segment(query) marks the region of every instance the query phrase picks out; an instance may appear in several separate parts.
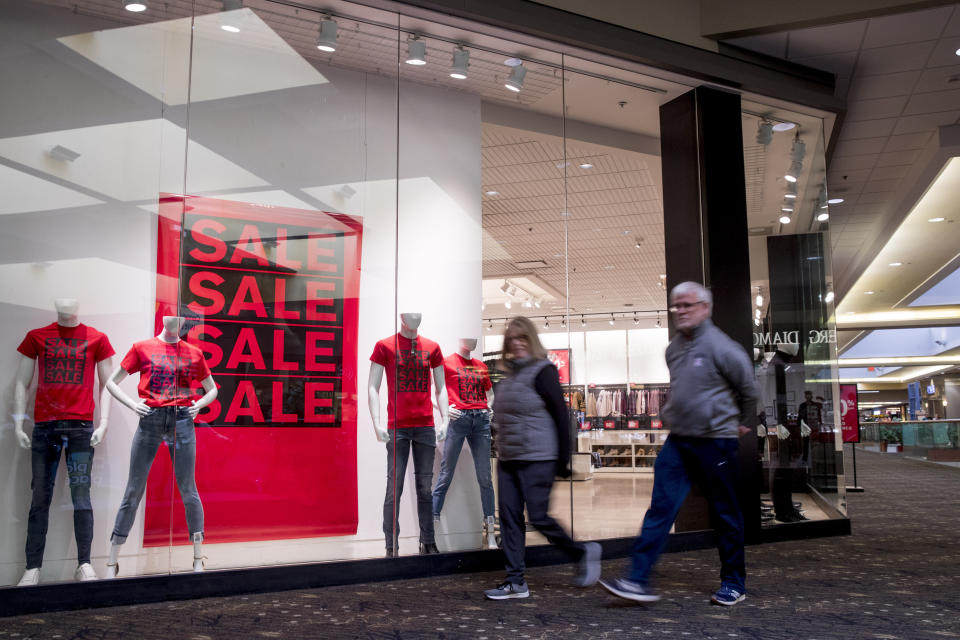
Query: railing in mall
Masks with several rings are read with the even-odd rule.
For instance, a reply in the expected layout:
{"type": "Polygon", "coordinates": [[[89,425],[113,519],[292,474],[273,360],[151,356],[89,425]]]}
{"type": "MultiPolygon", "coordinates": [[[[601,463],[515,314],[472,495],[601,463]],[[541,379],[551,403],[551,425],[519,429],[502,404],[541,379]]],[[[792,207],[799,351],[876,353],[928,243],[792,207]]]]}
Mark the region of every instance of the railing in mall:
{"type": "Polygon", "coordinates": [[[960,420],[935,420],[925,421],[894,423],[876,423],[860,424],[861,443],[878,443],[882,451],[891,445],[901,445],[904,451],[923,455],[932,460],[953,460],[960,461],[960,420]]]}

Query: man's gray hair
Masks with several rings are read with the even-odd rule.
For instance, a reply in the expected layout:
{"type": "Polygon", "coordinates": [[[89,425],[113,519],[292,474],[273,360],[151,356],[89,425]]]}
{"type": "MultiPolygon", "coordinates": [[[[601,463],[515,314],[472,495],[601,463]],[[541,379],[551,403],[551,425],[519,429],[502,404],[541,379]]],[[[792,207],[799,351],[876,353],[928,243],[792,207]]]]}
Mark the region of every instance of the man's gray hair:
{"type": "Polygon", "coordinates": [[[694,294],[698,301],[706,302],[708,306],[712,309],[712,294],[710,290],[698,283],[693,281],[685,281],[675,286],[671,291],[671,302],[677,295],[694,294]]]}

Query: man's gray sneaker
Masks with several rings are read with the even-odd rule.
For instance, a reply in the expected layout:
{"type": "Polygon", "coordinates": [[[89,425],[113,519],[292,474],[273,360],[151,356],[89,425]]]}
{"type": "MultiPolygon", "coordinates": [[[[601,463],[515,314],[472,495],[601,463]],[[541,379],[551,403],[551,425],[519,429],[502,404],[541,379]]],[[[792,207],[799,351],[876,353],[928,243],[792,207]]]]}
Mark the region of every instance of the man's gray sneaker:
{"type": "Polygon", "coordinates": [[[652,602],[660,600],[660,596],[656,594],[645,585],[626,579],[615,579],[610,581],[604,580],[600,580],[600,585],[613,594],[623,598],[639,602],[652,602]]]}
{"type": "Polygon", "coordinates": [[[575,580],[575,585],[579,587],[586,587],[593,586],[599,578],[601,573],[601,565],[602,547],[597,542],[589,542],[584,544],[584,552],[579,563],[578,574],[575,580]]]}
{"type": "Polygon", "coordinates": [[[498,600],[514,598],[525,598],[529,596],[529,589],[525,582],[518,584],[508,582],[504,582],[494,589],[487,590],[484,594],[487,599],[498,600]]]}

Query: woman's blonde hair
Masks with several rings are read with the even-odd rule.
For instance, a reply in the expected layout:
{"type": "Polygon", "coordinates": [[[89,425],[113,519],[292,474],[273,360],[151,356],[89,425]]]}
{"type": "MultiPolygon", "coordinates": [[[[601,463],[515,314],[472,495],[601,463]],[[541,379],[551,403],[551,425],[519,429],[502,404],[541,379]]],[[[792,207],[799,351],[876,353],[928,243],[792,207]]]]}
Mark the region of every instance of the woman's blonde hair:
{"type": "Polygon", "coordinates": [[[537,359],[541,359],[546,357],[547,353],[539,339],[538,333],[536,327],[528,318],[521,316],[515,316],[509,320],[505,328],[502,349],[504,359],[512,358],[510,340],[507,335],[512,328],[526,337],[528,345],[528,350],[531,356],[537,359]]]}

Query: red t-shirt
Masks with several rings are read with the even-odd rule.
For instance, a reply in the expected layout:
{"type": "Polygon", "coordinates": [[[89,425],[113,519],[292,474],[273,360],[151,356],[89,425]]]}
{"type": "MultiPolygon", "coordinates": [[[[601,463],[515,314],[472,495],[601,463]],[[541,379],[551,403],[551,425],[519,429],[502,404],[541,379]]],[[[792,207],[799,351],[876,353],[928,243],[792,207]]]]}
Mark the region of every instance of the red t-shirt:
{"type": "Polygon", "coordinates": [[[488,409],[486,391],[492,386],[486,365],[477,359],[466,360],[458,352],[444,358],[445,380],[449,403],[459,410],[478,409],[488,409]]]}
{"type": "Polygon", "coordinates": [[[54,322],[47,326],[29,331],[17,350],[25,356],[38,361],[39,370],[34,417],[35,422],[55,420],[92,420],[94,409],[93,387],[96,364],[113,355],[114,351],[106,335],[95,329],[81,324],[75,327],[65,327],[54,322]]]}
{"type": "Polygon", "coordinates": [[[412,340],[398,334],[378,341],[370,358],[372,362],[382,365],[386,371],[388,386],[388,428],[428,427],[434,426],[433,411],[430,397],[432,370],[443,363],[443,356],[437,343],[420,336],[412,340]]]}
{"type": "Polygon", "coordinates": [[[174,406],[190,406],[192,401],[200,398],[203,394],[195,390],[200,385],[196,384],[210,376],[210,371],[204,359],[202,350],[181,340],[175,343],[168,343],[155,337],[134,344],[122,360],[121,365],[129,374],[140,373],[138,388],[139,397],[145,399],[147,406],[153,407],[174,406]]]}

